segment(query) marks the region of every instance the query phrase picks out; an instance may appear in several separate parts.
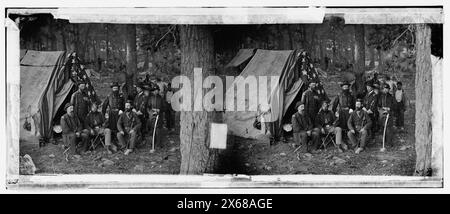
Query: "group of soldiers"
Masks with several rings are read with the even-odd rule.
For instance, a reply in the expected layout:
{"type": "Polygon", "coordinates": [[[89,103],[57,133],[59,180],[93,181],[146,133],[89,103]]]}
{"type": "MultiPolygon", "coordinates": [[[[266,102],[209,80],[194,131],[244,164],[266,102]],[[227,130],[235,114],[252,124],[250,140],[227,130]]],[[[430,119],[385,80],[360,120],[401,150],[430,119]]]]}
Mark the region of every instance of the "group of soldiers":
{"type": "Polygon", "coordinates": [[[309,87],[302,95],[301,101],[295,104],[297,111],[291,118],[294,140],[296,144],[306,145],[307,152],[313,152],[318,150],[321,145],[321,138],[330,134],[335,134],[335,142],[340,152],[346,151],[351,147],[357,155],[364,150],[369,139],[374,139],[377,133],[381,131],[387,146],[393,146],[394,117],[395,119],[395,125],[400,130],[404,130],[404,114],[409,104],[402,86],[401,82],[394,83],[388,78],[383,77],[379,80],[375,78],[366,82],[366,91],[363,99],[358,99],[351,93],[350,88],[351,84],[348,82],[341,83],[342,92],[337,95],[331,102],[320,97],[315,90],[316,82],[310,82],[309,87]],[[349,144],[344,143],[343,138],[343,133],[347,133],[349,144]]]}
{"type": "Polygon", "coordinates": [[[72,96],[70,102],[65,105],[66,114],[61,117],[62,136],[64,144],[70,154],[81,154],[89,150],[90,146],[90,139],[95,139],[99,136],[104,136],[105,148],[108,153],[111,154],[120,150],[126,155],[132,153],[135,149],[138,143],[146,144],[145,136],[150,135],[154,141],[153,144],[160,144],[161,135],[164,119],[167,129],[172,131],[174,123],[174,117],[170,103],[172,92],[170,85],[166,84],[159,79],[149,81],[139,81],[135,86],[136,94],[125,96],[120,90],[120,86],[118,82],[111,83],[111,92],[101,104],[101,112],[98,107],[100,103],[90,101],[86,92],[86,86],[85,82],[79,82],[77,91],[72,96]],[[117,138],[117,144],[111,140],[114,133],[117,138]],[[162,115],[166,116],[163,120],[162,115]]]}

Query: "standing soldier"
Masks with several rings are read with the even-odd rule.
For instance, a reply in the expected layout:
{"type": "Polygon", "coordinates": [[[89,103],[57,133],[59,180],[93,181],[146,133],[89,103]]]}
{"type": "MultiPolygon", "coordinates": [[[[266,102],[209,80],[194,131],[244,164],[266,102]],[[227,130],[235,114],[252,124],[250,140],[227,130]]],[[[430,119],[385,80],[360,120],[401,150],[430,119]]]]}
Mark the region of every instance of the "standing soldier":
{"type": "Polygon", "coordinates": [[[74,114],[83,125],[85,124],[85,119],[89,111],[90,102],[89,99],[86,89],[86,84],[85,82],[81,80],[78,84],[78,90],[72,94],[71,101],[69,102],[73,105],[74,109],[74,114]]]}
{"type": "Polygon", "coordinates": [[[380,99],[378,105],[379,110],[380,114],[380,119],[379,123],[381,126],[382,130],[386,129],[385,135],[385,139],[386,145],[394,146],[392,145],[393,123],[392,114],[394,105],[394,101],[395,102],[393,97],[390,93],[390,88],[389,84],[385,84],[383,87],[383,92],[380,96],[380,99]]]}
{"type": "Polygon", "coordinates": [[[126,138],[130,139],[129,140],[129,144],[127,148],[124,153],[124,155],[128,155],[130,153],[134,150],[137,139],[138,133],[141,127],[141,123],[139,118],[138,118],[137,114],[132,111],[132,102],[131,100],[127,100],[125,104],[125,113],[121,114],[119,117],[117,124],[118,133],[117,134],[117,138],[121,147],[122,148],[126,147],[126,138]]]}
{"type": "Polygon", "coordinates": [[[301,101],[304,105],[306,115],[309,117],[311,122],[313,123],[320,108],[320,103],[321,101],[319,95],[316,91],[316,84],[314,81],[310,81],[312,82],[309,82],[309,88],[304,92],[302,96],[301,101]]]}
{"type": "Polygon", "coordinates": [[[355,111],[352,112],[349,118],[348,123],[348,128],[349,130],[347,134],[353,147],[356,147],[355,153],[358,154],[362,151],[364,150],[366,144],[368,133],[368,128],[369,130],[372,123],[372,121],[369,115],[366,111],[362,110],[362,100],[358,98],[355,104],[355,111]],[[356,137],[357,137],[361,138],[360,139],[359,145],[356,137]]]}
{"type": "Polygon", "coordinates": [[[378,130],[378,125],[376,121],[378,121],[378,97],[375,92],[374,90],[374,86],[372,81],[367,81],[369,82],[366,82],[367,93],[364,99],[364,105],[363,110],[367,112],[372,122],[371,130],[371,137],[374,138],[375,134],[378,130]]]}
{"type": "Polygon", "coordinates": [[[105,128],[109,128],[112,132],[117,132],[117,122],[120,114],[122,114],[124,109],[125,103],[124,95],[119,91],[120,87],[119,83],[117,82],[113,82],[111,86],[112,90],[112,92],[107,96],[102,105],[102,112],[104,116],[105,114],[105,119],[109,120],[108,126],[105,128]]]}
{"type": "Polygon", "coordinates": [[[355,97],[351,94],[350,89],[350,83],[346,81],[345,81],[341,84],[342,92],[336,97],[335,97],[332,103],[332,111],[336,113],[337,120],[336,124],[336,128],[337,130],[341,129],[339,134],[339,131],[336,132],[336,144],[338,145],[342,145],[342,149],[346,151],[347,147],[344,143],[343,145],[342,136],[342,131],[344,131],[348,130],[347,122],[351,113],[353,112],[354,108],[355,101],[355,97]]]}
{"type": "Polygon", "coordinates": [[[175,124],[174,117],[174,112],[171,105],[171,99],[173,95],[173,90],[171,87],[171,83],[169,82],[167,86],[167,90],[165,96],[165,105],[166,105],[165,109],[166,113],[165,114],[166,124],[169,131],[172,131],[174,128],[174,122],[175,124]]]}
{"type": "Polygon", "coordinates": [[[155,140],[154,144],[157,145],[160,143],[161,134],[162,122],[161,114],[163,110],[163,100],[160,95],[158,86],[153,87],[153,88],[151,96],[149,97],[148,104],[149,120],[148,128],[149,126],[152,134],[153,136],[153,132],[155,129],[154,137],[155,135],[155,140]],[[156,124],[156,129],[155,126],[155,122],[156,124]]]}
{"type": "Polygon", "coordinates": [[[405,92],[402,87],[402,82],[398,81],[400,82],[397,82],[397,88],[395,91],[395,108],[394,113],[396,118],[395,123],[396,127],[403,131],[404,129],[404,112],[406,111],[410,104],[405,93],[405,92]]]}
{"type": "MultiPolygon", "coordinates": [[[[137,94],[135,98],[134,99],[134,105],[133,112],[137,114],[139,119],[140,119],[141,124],[146,124],[146,114],[148,98],[145,94],[144,91],[144,84],[140,82],[138,82],[138,84],[136,86],[137,94]]],[[[142,125],[140,132],[143,136],[145,133],[145,125],[142,125]]]]}

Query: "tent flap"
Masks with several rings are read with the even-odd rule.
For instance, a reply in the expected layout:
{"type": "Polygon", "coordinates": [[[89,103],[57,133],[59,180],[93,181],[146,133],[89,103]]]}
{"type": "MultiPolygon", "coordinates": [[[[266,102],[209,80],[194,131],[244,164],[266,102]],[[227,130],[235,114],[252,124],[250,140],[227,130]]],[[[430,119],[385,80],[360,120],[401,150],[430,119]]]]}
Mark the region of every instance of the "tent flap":
{"type": "Polygon", "coordinates": [[[255,53],[255,49],[240,49],[238,53],[236,55],[225,67],[237,67],[239,66],[246,61],[252,57],[255,53]]]}

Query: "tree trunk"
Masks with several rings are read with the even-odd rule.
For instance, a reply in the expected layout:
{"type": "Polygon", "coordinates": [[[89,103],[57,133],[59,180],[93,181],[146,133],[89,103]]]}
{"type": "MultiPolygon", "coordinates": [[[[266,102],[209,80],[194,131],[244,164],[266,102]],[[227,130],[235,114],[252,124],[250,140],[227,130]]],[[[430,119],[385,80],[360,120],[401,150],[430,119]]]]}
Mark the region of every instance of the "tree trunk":
{"type": "MultiPolygon", "coordinates": [[[[182,111],[180,117],[180,145],[181,159],[180,174],[201,174],[207,172],[214,172],[217,168],[217,164],[218,156],[217,151],[209,148],[210,140],[209,138],[210,124],[213,118],[213,113],[205,111],[182,111]]],[[[209,26],[184,25],[180,26],[181,58],[181,73],[189,78],[193,85],[194,67],[202,68],[203,74],[203,78],[214,73],[213,69],[215,64],[214,57],[214,43],[212,31],[209,26]]]]}
{"type": "Polygon", "coordinates": [[[105,39],[106,47],[105,51],[106,50],[105,62],[106,68],[108,68],[109,58],[109,24],[106,24],[106,37],[105,39]]]}
{"type": "Polygon", "coordinates": [[[126,31],[127,35],[126,40],[126,81],[125,79],[127,90],[126,88],[127,96],[132,90],[133,92],[133,86],[135,82],[135,78],[137,73],[137,61],[136,40],[136,25],[132,24],[128,24],[127,26],[126,24],[126,31]]]}
{"type": "Polygon", "coordinates": [[[375,67],[375,53],[374,48],[370,47],[368,47],[369,49],[369,53],[370,61],[369,68],[372,69],[375,67]]]}
{"type": "Polygon", "coordinates": [[[364,83],[365,63],[365,39],[364,41],[365,36],[364,25],[355,25],[355,53],[354,57],[355,63],[354,69],[355,75],[355,83],[356,95],[361,95],[364,93],[364,89],[365,81],[364,83]]]}
{"type": "Polygon", "coordinates": [[[148,63],[149,65],[149,58],[150,52],[149,54],[150,50],[148,49],[146,50],[145,51],[145,58],[144,60],[143,71],[147,71],[149,68],[148,63]]]}
{"type": "Polygon", "coordinates": [[[432,76],[431,53],[431,31],[429,26],[425,24],[418,24],[416,27],[416,62],[416,72],[415,83],[416,103],[415,101],[416,108],[415,119],[416,117],[415,140],[416,158],[415,175],[422,176],[432,176],[431,162],[432,158],[431,156],[432,152],[432,98],[432,76]]]}

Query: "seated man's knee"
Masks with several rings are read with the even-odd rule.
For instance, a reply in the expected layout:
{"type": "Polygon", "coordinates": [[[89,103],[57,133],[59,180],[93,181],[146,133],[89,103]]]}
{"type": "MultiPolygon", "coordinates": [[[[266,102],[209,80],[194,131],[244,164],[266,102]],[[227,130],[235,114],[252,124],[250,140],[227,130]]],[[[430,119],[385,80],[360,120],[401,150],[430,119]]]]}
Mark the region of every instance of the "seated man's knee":
{"type": "Polygon", "coordinates": [[[355,136],[353,135],[355,134],[350,131],[348,131],[347,134],[348,137],[355,136]]]}
{"type": "Polygon", "coordinates": [[[342,128],[338,127],[335,127],[335,133],[342,133],[342,128]]]}
{"type": "Polygon", "coordinates": [[[119,137],[123,137],[124,136],[121,132],[117,132],[116,136],[119,138],[119,137]]]}
{"type": "Polygon", "coordinates": [[[109,128],[105,128],[104,130],[104,134],[109,134],[110,135],[111,134],[111,130],[109,128]]]}

